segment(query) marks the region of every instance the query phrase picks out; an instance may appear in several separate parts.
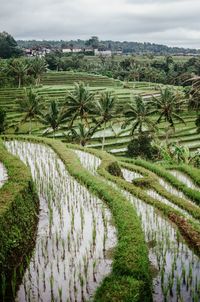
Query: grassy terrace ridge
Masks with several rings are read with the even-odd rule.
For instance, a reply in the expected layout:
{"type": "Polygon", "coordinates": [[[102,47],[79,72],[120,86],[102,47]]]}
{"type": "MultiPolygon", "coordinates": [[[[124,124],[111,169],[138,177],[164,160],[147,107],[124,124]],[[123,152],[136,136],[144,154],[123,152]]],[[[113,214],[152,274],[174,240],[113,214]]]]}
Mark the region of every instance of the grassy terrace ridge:
{"type": "Polygon", "coordinates": [[[200,254],[200,230],[199,225],[194,221],[190,219],[187,220],[179,211],[172,208],[172,207],[162,203],[156,199],[153,198],[146,194],[143,190],[119,177],[111,175],[108,171],[111,166],[116,163],[116,159],[114,156],[110,155],[104,151],[99,151],[90,148],[86,150],[85,148],[78,146],[67,144],[67,147],[74,149],[77,149],[88,152],[98,157],[102,160],[101,164],[98,169],[99,174],[106,179],[111,181],[115,183],[120,187],[128,191],[136,197],[151,205],[155,207],[165,216],[170,220],[177,225],[180,231],[187,241],[187,242],[193,246],[198,254],[200,254]]]}
{"type": "Polygon", "coordinates": [[[120,162],[120,166],[127,169],[138,173],[149,179],[151,185],[154,190],[158,193],[165,198],[169,200],[173,203],[186,211],[190,214],[196,219],[200,220],[200,207],[187,201],[187,200],[176,196],[170,193],[161,186],[158,181],[156,174],[155,174],[148,170],[142,167],[132,164],[124,162],[120,162]]]}
{"type": "Polygon", "coordinates": [[[0,162],[2,162],[7,169],[8,179],[0,190],[0,236],[1,240],[0,249],[0,285],[1,283],[0,292],[0,301],[11,301],[13,296],[15,295],[15,285],[13,283],[12,276],[16,274],[16,272],[34,246],[36,229],[38,218],[39,205],[37,195],[32,180],[31,175],[27,167],[16,157],[7,152],[0,138],[0,162]]]}
{"type": "Polygon", "coordinates": [[[199,169],[194,167],[190,165],[184,164],[178,164],[180,165],[172,164],[174,165],[170,164],[172,165],[165,165],[165,168],[168,169],[175,169],[180,171],[184,173],[190,177],[196,185],[200,186],[200,174],[199,169]]]}
{"type": "Polygon", "coordinates": [[[90,83],[91,86],[122,86],[122,82],[118,80],[115,80],[106,76],[85,73],[83,72],[57,72],[53,71],[55,72],[48,72],[43,75],[41,81],[43,85],[49,85],[53,83],[55,85],[59,85],[66,84],[70,85],[78,81],[82,81],[86,83],[90,83]]]}
{"type": "MultiPolygon", "coordinates": [[[[173,186],[184,193],[187,196],[199,206],[200,204],[200,193],[199,191],[188,188],[184,183],[180,181],[174,176],[170,173],[163,167],[161,165],[146,161],[142,159],[135,159],[137,160],[131,159],[123,159],[126,161],[143,167],[153,172],[164,179],[168,182],[173,186]]],[[[195,170],[197,174],[198,169],[195,169],[194,167],[193,173],[190,174],[193,174],[193,178],[194,176],[194,172],[195,170]]],[[[187,171],[189,169],[188,167],[187,171]]]]}
{"type": "MultiPolygon", "coordinates": [[[[71,150],[66,148],[66,145],[59,141],[53,139],[19,136],[5,136],[4,138],[9,140],[14,139],[31,141],[37,143],[44,143],[53,149],[65,164],[68,171],[74,177],[81,183],[85,185],[90,191],[94,193],[105,202],[111,210],[117,230],[118,243],[114,253],[113,268],[111,275],[104,279],[97,291],[94,301],[102,302],[105,301],[139,301],[152,301],[151,290],[151,280],[149,267],[148,252],[147,246],[145,242],[140,220],[137,215],[133,207],[125,197],[119,192],[104,182],[100,176],[94,176],[81,165],[75,153],[71,150]]],[[[110,161],[111,156],[107,155],[110,161]]]]}

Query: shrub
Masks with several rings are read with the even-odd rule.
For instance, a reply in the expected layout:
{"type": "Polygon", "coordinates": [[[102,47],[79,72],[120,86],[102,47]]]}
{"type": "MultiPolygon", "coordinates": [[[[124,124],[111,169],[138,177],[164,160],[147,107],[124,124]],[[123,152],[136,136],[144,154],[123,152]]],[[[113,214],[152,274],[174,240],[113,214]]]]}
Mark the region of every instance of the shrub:
{"type": "Polygon", "coordinates": [[[154,182],[154,180],[149,178],[150,177],[141,177],[143,178],[139,178],[133,179],[132,183],[137,186],[142,187],[149,188],[151,187],[153,182],[154,182]]]}
{"type": "Polygon", "coordinates": [[[113,163],[109,164],[108,169],[108,171],[111,175],[121,177],[123,178],[123,175],[118,163],[115,161],[116,162],[111,162],[113,163]]]}
{"type": "Polygon", "coordinates": [[[0,108],[0,134],[4,133],[6,126],[6,112],[4,110],[0,108]]]}
{"type": "Polygon", "coordinates": [[[138,136],[138,137],[133,139],[129,144],[128,146],[127,155],[131,157],[137,157],[139,156],[148,159],[152,159],[156,157],[158,153],[157,148],[152,145],[152,138],[147,134],[143,133],[138,136]]]}

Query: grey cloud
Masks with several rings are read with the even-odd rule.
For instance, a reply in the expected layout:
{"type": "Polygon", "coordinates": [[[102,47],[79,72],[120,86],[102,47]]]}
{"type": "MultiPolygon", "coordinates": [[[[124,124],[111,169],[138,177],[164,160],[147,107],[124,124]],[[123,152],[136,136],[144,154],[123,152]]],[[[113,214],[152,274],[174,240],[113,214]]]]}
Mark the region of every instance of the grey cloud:
{"type": "Polygon", "coordinates": [[[92,35],[97,35],[102,39],[107,39],[141,41],[152,42],[178,46],[195,47],[200,48],[200,23],[199,19],[200,3],[198,0],[133,0],[38,0],[16,0],[8,1],[0,0],[0,31],[5,30],[11,33],[17,39],[68,39],[87,38],[92,35]]]}

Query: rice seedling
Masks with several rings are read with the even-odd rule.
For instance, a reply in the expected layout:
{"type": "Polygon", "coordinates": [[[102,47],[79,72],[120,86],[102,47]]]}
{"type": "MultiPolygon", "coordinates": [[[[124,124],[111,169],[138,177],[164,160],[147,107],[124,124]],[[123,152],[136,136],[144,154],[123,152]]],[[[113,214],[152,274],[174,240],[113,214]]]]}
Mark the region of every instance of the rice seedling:
{"type": "MultiPolygon", "coordinates": [[[[141,219],[147,242],[154,240],[156,242],[155,246],[151,247],[149,252],[149,257],[151,262],[156,264],[160,272],[153,282],[155,292],[154,297],[155,301],[158,299],[166,301],[175,301],[177,300],[182,301],[183,297],[190,302],[191,296],[191,292],[194,287],[199,281],[200,277],[198,272],[199,270],[199,258],[194,254],[193,250],[188,247],[177,228],[164,218],[151,206],[145,203],[125,190],[121,190],[124,194],[133,204],[137,211],[137,212],[141,219]],[[185,286],[185,280],[187,280],[187,286],[185,286]],[[184,262],[185,267],[181,268],[184,262]]],[[[93,173],[94,167],[89,167],[88,163],[90,159],[91,154],[85,152],[83,157],[82,153],[78,153],[80,160],[85,167],[88,168],[91,173],[93,173]],[[85,162],[83,160],[87,158],[85,162]]],[[[126,175],[127,179],[131,179],[133,175],[126,175]]],[[[194,293],[198,293],[196,289],[194,293]]]]}
{"type": "Polygon", "coordinates": [[[16,298],[23,301],[33,301],[35,296],[44,301],[74,301],[83,301],[92,296],[103,277],[110,272],[112,262],[107,260],[102,254],[103,246],[107,249],[113,247],[116,243],[116,238],[113,226],[108,223],[110,219],[110,214],[107,209],[102,216],[102,201],[92,194],[83,186],[70,176],[63,163],[58,157],[53,150],[48,147],[38,144],[23,142],[12,141],[6,143],[7,148],[14,154],[18,155],[23,162],[28,162],[35,182],[40,200],[40,211],[36,245],[32,258],[27,260],[28,266],[23,278],[22,283],[18,290],[16,298]],[[104,239],[104,227],[108,236],[104,239]],[[95,248],[90,249],[92,241],[95,248]],[[87,254],[90,250],[90,256],[87,254]]]}

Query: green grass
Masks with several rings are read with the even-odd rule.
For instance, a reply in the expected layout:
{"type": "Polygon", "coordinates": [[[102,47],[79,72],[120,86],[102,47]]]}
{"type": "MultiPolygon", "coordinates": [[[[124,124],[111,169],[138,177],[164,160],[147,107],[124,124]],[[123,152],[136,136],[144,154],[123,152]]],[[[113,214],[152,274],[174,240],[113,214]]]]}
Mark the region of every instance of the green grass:
{"type": "MultiPolygon", "coordinates": [[[[176,223],[180,231],[188,242],[192,243],[198,253],[200,253],[200,229],[199,224],[190,219],[187,220],[180,211],[176,210],[170,206],[160,202],[159,200],[153,198],[146,194],[143,188],[139,188],[132,184],[119,177],[111,175],[108,171],[111,164],[116,161],[115,157],[107,154],[106,152],[98,151],[94,149],[87,149],[87,152],[89,152],[100,158],[101,158],[102,162],[98,169],[99,174],[103,176],[106,179],[115,183],[120,187],[128,191],[136,197],[153,206],[157,208],[163,215],[167,217],[175,223],[176,223]],[[184,224],[180,223],[184,220],[184,224]]],[[[72,145],[68,145],[69,147],[78,149],[82,150],[86,150],[84,148],[72,145]]],[[[132,161],[134,162],[139,163],[136,161],[132,161]]],[[[151,184],[151,178],[150,181],[151,184]]]]}
{"type": "Polygon", "coordinates": [[[140,159],[135,159],[137,160],[133,160],[133,163],[137,165],[141,166],[153,172],[164,179],[168,182],[173,186],[184,193],[187,196],[198,205],[200,205],[200,192],[189,188],[183,183],[180,181],[179,180],[160,165],[156,164],[140,159]]]}
{"type": "MultiPolygon", "coordinates": [[[[23,262],[27,255],[31,251],[34,246],[36,228],[38,219],[39,203],[30,173],[26,166],[17,158],[8,153],[4,147],[2,142],[0,139],[0,162],[2,162],[6,168],[8,173],[8,179],[0,190],[0,236],[1,240],[0,249],[0,284],[3,284],[3,277],[6,281],[5,296],[7,296],[7,301],[11,301],[10,295],[12,294],[11,287],[11,280],[13,273],[23,262]]],[[[3,288],[0,286],[0,298],[3,302],[3,288]]]]}
{"type": "MultiPolygon", "coordinates": [[[[102,301],[99,295],[103,293],[109,297],[111,302],[116,300],[114,293],[116,293],[116,286],[123,288],[124,292],[122,295],[124,301],[142,301],[145,295],[145,301],[151,301],[151,281],[149,267],[148,252],[141,226],[140,218],[138,218],[134,208],[122,194],[103,181],[101,177],[94,176],[81,166],[80,162],[74,152],[67,149],[65,145],[57,140],[43,139],[32,137],[8,136],[7,139],[25,139],[33,142],[44,143],[52,148],[59,156],[66,166],[70,174],[87,187],[90,191],[94,193],[106,203],[110,209],[117,229],[117,233],[118,243],[115,249],[113,261],[113,265],[112,274],[109,279],[104,281],[100,287],[95,301],[102,301]],[[136,296],[138,296],[138,300],[134,300],[136,296]],[[105,285],[107,289],[107,292],[105,292],[105,285]],[[121,279],[123,282],[119,283],[121,279]],[[113,294],[113,301],[112,298],[112,292],[113,294]],[[145,287],[145,293],[143,290],[145,287]]],[[[110,160],[109,154],[108,156],[108,160],[110,160]]]]}

